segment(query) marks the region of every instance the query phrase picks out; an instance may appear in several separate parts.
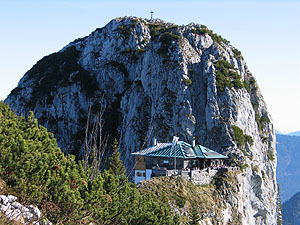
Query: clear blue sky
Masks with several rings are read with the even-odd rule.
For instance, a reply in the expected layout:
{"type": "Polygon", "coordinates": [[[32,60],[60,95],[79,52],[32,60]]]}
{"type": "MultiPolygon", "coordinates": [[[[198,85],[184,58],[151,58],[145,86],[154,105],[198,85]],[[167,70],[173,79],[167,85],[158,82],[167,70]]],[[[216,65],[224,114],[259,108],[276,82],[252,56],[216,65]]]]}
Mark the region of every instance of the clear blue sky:
{"type": "Polygon", "coordinates": [[[106,25],[112,18],[128,15],[136,16],[144,18],[149,17],[152,9],[155,17],[180,25],[192,22],[203,24],[230,41],[232,45],[241,50],[249,68],[258,81],[260,87],[274,121],[276,129],[284,132],[300,130],[300,71],[300,5],[300,1],[275,1],[267,0],[263,1],[253,0],[240,1],[212,0],[203,1],[189,0],[181,1],[167,0],[137,1],[65,0],[0,0],[0,27],[1,31],[0,40],[0,99],[4,99],[16,85],[25,72],[31,68],[36,62],[44,56],[59,50],[74,39],[88,35],[97,28],[106,25]]]}

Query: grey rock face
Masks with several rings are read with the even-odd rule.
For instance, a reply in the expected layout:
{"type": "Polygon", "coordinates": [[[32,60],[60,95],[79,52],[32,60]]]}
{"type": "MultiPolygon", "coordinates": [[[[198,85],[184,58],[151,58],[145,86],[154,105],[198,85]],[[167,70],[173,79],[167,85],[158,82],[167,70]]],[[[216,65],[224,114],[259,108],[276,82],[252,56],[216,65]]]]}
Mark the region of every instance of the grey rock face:
{"type": "MultiPolygon", "coordinates": [[[[44,58],[28,71],[5,101],[19,114],[27,115],[29,110],[33,110],[40,123],[54,133],[62,150],[68,152],[80,152],[89,107],[94,115],[102,107],[104,111],[105,130],[112,138],[119,137],[121,157],[128,171],[133,168],[133,159],[129,154],[141,149],[144,142],[148,145],[155,135],[160,142],[171,141],[173,134],[190,143],[195,136],[198,143],[234,158],[244,169],[239,177],[240,191],[234,195],[228,204],[240,213],[242,224],[276,224],[276,198],[277,194],[275,137],[272,121],[262,96],[253,76],[249,71],[240,53],[226,41],[201,25],[178,26],[158,20],[148,21],[131,17],[114,19],[104,27],[95,31],[87,37],[74,41],[60,51],[44,58]],[[241,129],[246,142],[240,144],[232,129],[233,125],[241,129]]],[[[229,221],[230,213],[224,210],[224,222],[229,221]]]]}

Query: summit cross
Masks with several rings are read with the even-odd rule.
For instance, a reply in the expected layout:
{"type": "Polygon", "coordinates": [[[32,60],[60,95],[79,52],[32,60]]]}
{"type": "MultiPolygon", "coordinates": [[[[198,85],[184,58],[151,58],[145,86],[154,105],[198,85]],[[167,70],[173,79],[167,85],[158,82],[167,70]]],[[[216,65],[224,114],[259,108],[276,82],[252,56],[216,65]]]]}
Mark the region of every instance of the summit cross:
{"type": "Polygon", "coordinates": [[[150,15],[151,13],[151,21],[153,18],[153,13],[154,13],[151,9],[150,15]]]}

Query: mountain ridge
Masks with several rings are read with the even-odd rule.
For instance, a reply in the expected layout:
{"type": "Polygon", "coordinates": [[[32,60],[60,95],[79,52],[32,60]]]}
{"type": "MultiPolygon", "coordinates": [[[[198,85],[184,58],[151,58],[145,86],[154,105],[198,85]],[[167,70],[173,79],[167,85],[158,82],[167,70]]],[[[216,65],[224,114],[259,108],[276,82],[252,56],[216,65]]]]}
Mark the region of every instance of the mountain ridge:
{"type": "Polygon", "coordinates": [[[277,180],[280,185],[280,191],[282,202],[284,202],[291,198],[293,195],[299,191],[300,179],[298,179],[299,169],[298,162],[300,158],[300,137],[296,136],[277,134],[276,137],[276,141],[277,141],[276,145],[278,157],[277,172],[277,180]]]}
{"type": "Polygon", "coordinates": [[[300,136],[300,131],[293,131],[295,132],[291,132],[286,135],[295,136],[300,136]]]}
{"type": "Polygon", "coordinates": [[[300,223],[300,218],[299,214],[300,208],[300,192],[298,192],[292,196],[289,200],[283,203],[282,207],[282,211],[283,225],[288,225],[290,224],[295,225],[299,225],[300,223]]]}

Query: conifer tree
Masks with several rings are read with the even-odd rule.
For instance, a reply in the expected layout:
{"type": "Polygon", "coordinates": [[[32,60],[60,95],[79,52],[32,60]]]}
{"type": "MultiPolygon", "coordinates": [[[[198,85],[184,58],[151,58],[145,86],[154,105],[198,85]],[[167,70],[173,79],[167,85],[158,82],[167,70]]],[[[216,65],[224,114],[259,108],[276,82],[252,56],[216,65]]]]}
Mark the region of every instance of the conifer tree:
{"type": "Polygon", "coordinates": [[[117,139],[114,141],[113,150],[110,159],[108,170],[94,175],[94,179],[90,179],[91,168],[95,165],[89,165],[84,161],[76,162],[74,155],[64,155],[58,146],[53,134],[48,132],[46,128],[40,126],[32,113],[28,116],[28,121],[23,117],[19,117],[11,111],[9,107],[0,101],[0,176],[13,191],[19,195],[21,203],[32,204],[37,205],[48,219],[53,222],[59,224],[169,224],[167,225],[177,224],[173,219],[173,215],[167,201],[158,201],[156,197],[151,193],[144,193],[137,189],[135,185],[131,183],[126,179],[124,166],[120,158],[117,139]]]}
{"type": "Polygon", "coordinates": [[[122,161],[120,158],[119,148],[117,139],[115,139],[112,146],[113,151],[109,159],[109,164],[108,171],[112,174],[120,178],[123,178],[123,180],[126,176],[126,171],[122,161]]]}

